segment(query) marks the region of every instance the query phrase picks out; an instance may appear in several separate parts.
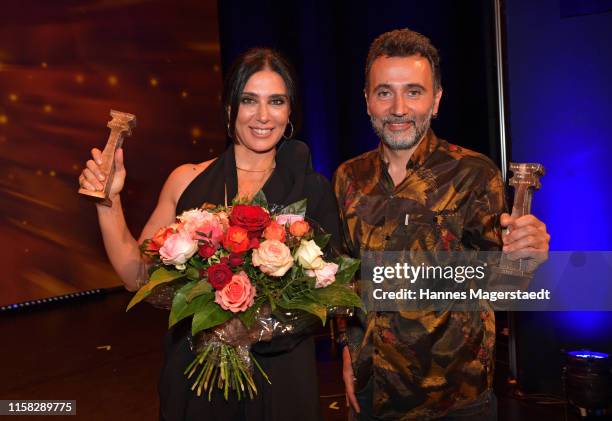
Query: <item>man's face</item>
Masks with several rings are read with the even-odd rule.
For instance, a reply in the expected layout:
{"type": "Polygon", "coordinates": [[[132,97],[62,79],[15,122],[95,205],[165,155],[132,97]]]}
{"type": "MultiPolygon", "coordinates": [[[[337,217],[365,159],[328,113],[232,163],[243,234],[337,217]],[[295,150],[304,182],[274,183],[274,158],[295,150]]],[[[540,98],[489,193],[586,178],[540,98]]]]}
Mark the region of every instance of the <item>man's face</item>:
{"type": "Polygon", "coordinates": [[[370,70],[368,91],[366,95],[367,109],[374,129],[386,146],[393,150],[409,149],[415,146],[422,138],[429,128],[432,115],[437,113],[442,91],[434,92],[432,68],[428,60],[418,55],[403,57],[393,57],[381,56],[374,61],[370,70]]]}

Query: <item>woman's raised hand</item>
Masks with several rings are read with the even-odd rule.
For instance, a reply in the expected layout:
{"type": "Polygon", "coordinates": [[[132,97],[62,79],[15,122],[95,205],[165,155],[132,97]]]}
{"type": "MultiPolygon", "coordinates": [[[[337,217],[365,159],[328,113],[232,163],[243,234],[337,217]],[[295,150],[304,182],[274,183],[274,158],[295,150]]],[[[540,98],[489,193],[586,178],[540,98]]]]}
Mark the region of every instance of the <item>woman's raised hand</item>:
{"type": "MultiPolygon", "coordinates": [[[[92,158],[86,162],[86,168],[83,169],[79,177],[79,183],[82,188],[92,191],[102,191],[106,175],[102,173],[101,169],[102,159],[102,152],[96,148],[91,149],[92,158]]],[[[109,194],[111,200],[117,196],[123,189],[126,173],[123,158],[123,148],[116,149],[114,158],[115,172],[109,194]]]]}

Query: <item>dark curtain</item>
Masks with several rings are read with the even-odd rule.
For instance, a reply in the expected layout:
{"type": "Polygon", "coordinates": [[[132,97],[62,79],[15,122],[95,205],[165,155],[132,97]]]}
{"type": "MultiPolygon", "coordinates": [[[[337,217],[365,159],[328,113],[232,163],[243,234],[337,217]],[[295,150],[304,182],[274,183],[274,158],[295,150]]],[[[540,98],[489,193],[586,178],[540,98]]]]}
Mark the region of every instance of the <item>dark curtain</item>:
{"type": "Polygon", "coordinates": [[[311,146],[315,168],[329,177],[341,162],[375,147],[378,140],[371,128],[366,112],[363,92],[365,60],[370,43],[379,35],[388,30],[407,27],[427,35],[439,50],[442,58],[442,81],[444,92],[439,116],[432,126],[438,135],[450,141],[484,153],[498,162],[497,98],[495,84],[492,2],[459,2],[450,0],[365,2],[331,2],[321,1],[293,2],[269,0],[251,1],[218,1],[222,65],[225,70],[237,55],[250,47],[261,46],[273,47],[289,58],[296,68],[301,89],[303,124],[298,136],[311,146]]]}

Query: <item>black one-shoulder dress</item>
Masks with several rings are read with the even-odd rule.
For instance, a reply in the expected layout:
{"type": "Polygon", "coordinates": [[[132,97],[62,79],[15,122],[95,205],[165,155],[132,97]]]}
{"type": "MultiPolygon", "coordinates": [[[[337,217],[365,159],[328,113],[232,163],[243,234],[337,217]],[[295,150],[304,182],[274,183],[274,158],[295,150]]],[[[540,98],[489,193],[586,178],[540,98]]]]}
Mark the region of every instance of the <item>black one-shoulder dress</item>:
{"type": "MultiPolygon", "coordinates": [[[[186,379],[183,372],[196,356],[189,348],[190,320],[185,320],[167,332],[164,341],[165,356],[159,384],[160,406],[160,419],[165,421],[194,420],[221,421],[307,421],[320,420],[319,402],[314,343],[312,335],[285,336],[256,344],[252,348],[256,358],[270,378],[272,385],[268,384],[256,369],[254,374],[259,394],[252,400],[247,398],[240,401],[231,396],[226,402],[220,392],[213,396],[211,402],[204,396],[197,396],[191,389],[192,382],[186,379]]],[[[276,158],[276,168],[262,188],[270,204],[287,205],[302,199],[307,198],[307,216],[316,221],[332,236],[332,240],[337,244],[339,239],[339,226],[336,200],[329,182],[325,177],[313,170],[309,150],[303,142],[292,140],[283,142],[279,147],[276,158]]],[[[186,210],[200,206],[204,203],[221,204],[237,195],[237,179],[233,144],[205,170],[193,180],[180,197],[176,209],[177,215],[186,210]]]]}

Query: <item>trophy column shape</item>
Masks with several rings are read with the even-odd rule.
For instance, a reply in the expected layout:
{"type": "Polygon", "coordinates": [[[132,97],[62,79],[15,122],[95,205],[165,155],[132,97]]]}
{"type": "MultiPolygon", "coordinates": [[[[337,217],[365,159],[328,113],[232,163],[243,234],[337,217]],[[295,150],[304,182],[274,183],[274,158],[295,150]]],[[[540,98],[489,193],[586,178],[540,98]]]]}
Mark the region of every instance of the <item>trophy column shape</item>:
{"type": "Polygon", "coordinates": [[[135,115],[114,110],[110,110],[110,114],[112,119],[107,125],[111,131],[106,145],[102,153],[102,162],[100,168],[105,177],[102,191],[93,191],[80,188],[78,193],[97,201],[101,204],[107,206],[112,206],[112,202],[109,197],[110,190],[115,172],[114,156],[116,150],[122,146],[123,141],[126,136],[131,136],[132,130],[136,125],[136,119],[135,115]]]}
{"type": "MultiPolygon", "coordinates": [[[[514,217],[520,217],[531,213],[531,205],[533,196],[533,192],[541,187],[540,178],[546,173],[543,164],[533,163],[510,163],[510,169],[513,173],[513,177],[509,180],[509,184],[514,187],[515,192],[511,215],[514,217]]],[[[501,273],[511,275],[523,277],[530,277],[532,272],[527,259],[510,260],[506,254],[502,254],[497,270],[501,273]]]]}

